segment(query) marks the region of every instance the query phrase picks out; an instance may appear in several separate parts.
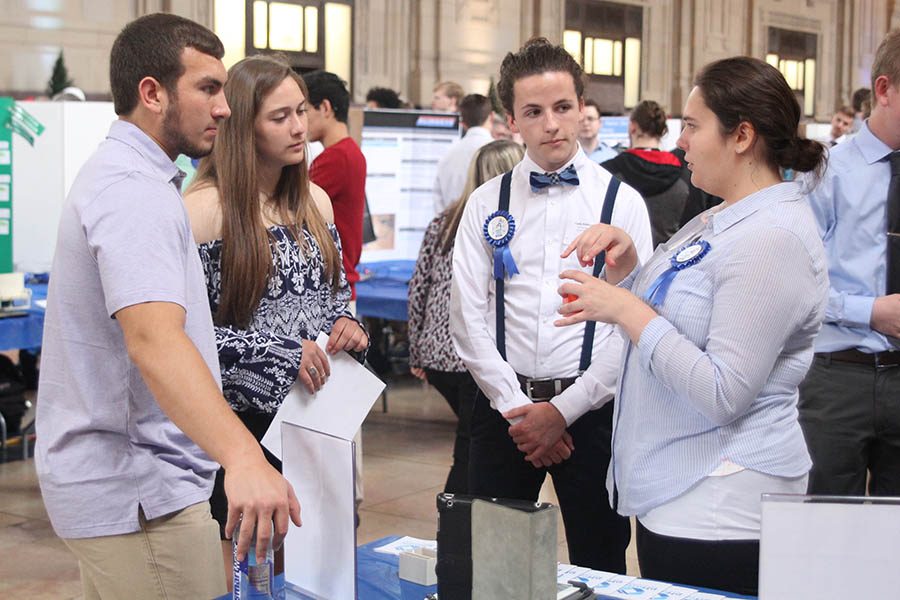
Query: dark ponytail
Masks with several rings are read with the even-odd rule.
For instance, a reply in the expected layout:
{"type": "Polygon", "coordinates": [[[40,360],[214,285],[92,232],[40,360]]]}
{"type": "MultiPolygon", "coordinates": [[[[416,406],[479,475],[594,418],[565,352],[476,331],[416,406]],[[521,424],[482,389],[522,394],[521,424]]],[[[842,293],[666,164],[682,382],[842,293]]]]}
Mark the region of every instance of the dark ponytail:
{"type": "Polygon", "coordinates": [[[734,57],[713,62],[705,66],[696,77],[694,85],[698,87],[706,104],[719,120],[724,136],[733,133],[742,122],[749,122],[753,127],[761,144],[761,156],[770,166],[790,169],[799,172],[814,172],[819,176],[825,169],[825,148],[817,142],[799,137],[797,133],[801,112],[798,101],[782,75],[776,68],[761,60],[749,57],[734,57]]]}

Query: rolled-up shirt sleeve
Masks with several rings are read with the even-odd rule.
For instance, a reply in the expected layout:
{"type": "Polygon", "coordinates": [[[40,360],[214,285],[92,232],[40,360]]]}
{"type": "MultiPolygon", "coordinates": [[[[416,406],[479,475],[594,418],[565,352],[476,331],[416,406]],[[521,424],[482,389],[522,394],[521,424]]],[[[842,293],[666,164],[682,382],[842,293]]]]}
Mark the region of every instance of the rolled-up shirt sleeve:
{"type": "MultiPolygon", "coordinates": [[[[856,294],[838,289],[830,282],[824,322],[852,328],[869,328],[875,296],[866,294],[856,294]]],[[[828,249],[835,245],[836,210],[835,203],[837,199],[835,186],[838,185],[837,176],[830,168],[816,185],[810,184],[810,190],[807,196],[824,244],[828,249]]],[[[850,267],[839,263],[832,265],[836,277],[840,277],[842,269],[850,267]]]]}

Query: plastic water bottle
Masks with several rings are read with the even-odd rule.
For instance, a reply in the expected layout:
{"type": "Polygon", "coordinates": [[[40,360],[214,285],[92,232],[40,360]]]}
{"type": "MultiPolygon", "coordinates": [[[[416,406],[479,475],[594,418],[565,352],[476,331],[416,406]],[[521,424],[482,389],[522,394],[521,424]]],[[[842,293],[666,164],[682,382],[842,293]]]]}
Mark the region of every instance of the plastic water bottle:
{"type": "Polygon", "coordinates": [[[233,537],[233,600],[279,600],[284,598],[284,589],[275,590],[274,581],[274,551],[272,547],[272,538],[269,539],[269,545],[266,555],[262,557],[256,556],[256,531],[253,527],[250,546],[244,559],[239,561],[237,557],[237,549],[239,538],[245,535],[250,535],[253,524],[248,523],[247,531],[243,531],[242,521],[235,530],[233,537]]]}

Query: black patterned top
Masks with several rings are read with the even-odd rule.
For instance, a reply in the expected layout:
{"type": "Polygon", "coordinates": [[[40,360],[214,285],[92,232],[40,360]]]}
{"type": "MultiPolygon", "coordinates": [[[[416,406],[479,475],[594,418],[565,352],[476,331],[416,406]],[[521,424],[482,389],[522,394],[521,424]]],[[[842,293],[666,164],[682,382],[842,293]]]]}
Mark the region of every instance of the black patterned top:
{"type": "Polygon", "coordinates": [[[441,253],[441,231],[449,215],[445,212],[433,219],[426,229],[412,279],[409,284],[408,309],[409,316],[408,325],[410,346],[409,351],[409,363],[411,367],[427,368],[448,372],[465,372],[466,367],[456,353],[451,340],[449,322],[449,310],[452,268],[452,249],[445,254],[441,253]]]}
{"type": "MultiPolygon", "coordinates": [[[[336,320],[343,316],[353,318],[348,306],[350,291],[342,268],[339,291],[335,294],[325,273],[322,253],[314,237],[304,228],[303,233],[308,250],[307,256],[285,226],[269,227],[274,272],[247,330],[229,326],[215,326],[215,332],[220,364],[224,396],[235,412],[275,413],[298,376],[302,353],[302,339],[315,340],[320,331],[329,334],[336,320]]],[[[199,252],[204,268],[211,311],[215,314],[219,305],[221,289],[221,239],[199,244],[199,252]]],[[[330,223],[328,228],[340,252],[340,242],[336,228],[330,223]]]]}

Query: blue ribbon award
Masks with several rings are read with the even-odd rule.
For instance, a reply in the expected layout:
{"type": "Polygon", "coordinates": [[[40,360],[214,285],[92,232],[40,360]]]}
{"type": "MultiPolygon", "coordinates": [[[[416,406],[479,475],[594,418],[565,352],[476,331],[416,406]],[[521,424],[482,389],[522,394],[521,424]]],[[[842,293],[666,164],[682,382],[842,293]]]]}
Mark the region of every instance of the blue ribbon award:
{"type": "Polygon", "coordinates": [[[503,279],[507,276],[511,277],[519,272],[509,248],[509,243],[515,233],[515,220],[509,212],[502,210],[498,210],[488,216],[483,227],[483,232],[485,239],[493,248],[493,275],[495,279],[503,279]]]}
{"type": "Polygon", "coordinates": [[[699,240],[683,247],[670,258],[670,267],[658,276],[642,296],[643,300],[655,307],[661,306],[664,302],[669,288],[677,273],[700,262],[712,248],[706,240],[699,240]]]}

